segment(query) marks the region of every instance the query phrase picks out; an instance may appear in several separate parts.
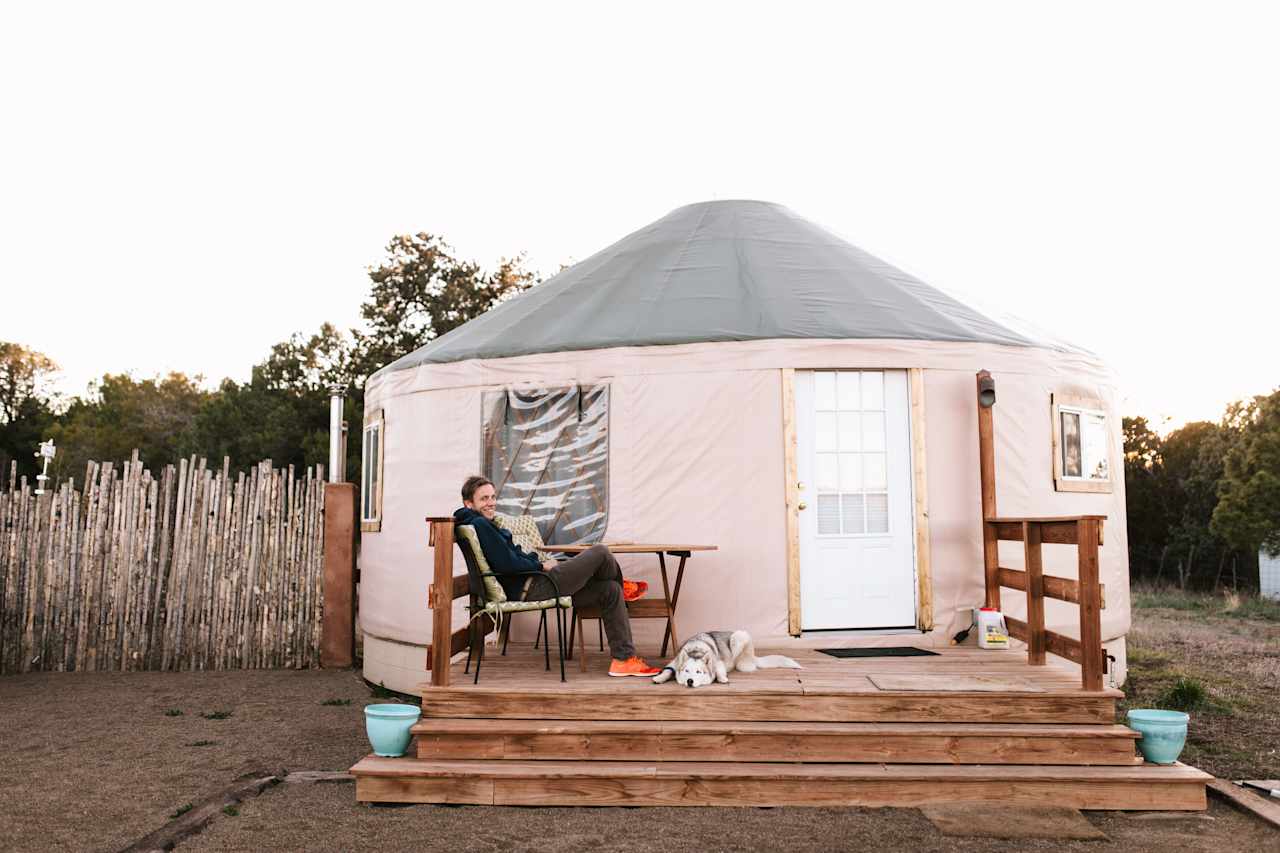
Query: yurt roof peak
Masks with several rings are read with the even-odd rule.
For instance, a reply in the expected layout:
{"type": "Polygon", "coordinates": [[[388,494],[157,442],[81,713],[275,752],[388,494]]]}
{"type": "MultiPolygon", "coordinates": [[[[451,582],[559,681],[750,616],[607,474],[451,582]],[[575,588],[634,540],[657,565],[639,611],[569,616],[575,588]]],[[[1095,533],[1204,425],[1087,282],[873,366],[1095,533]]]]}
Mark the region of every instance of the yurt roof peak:
{"type": "Polygon", "coordinates": [[[994,343],[1015,346],[1056,346],[1036,336],[1029,337],[869,254],[783,206],[763,201],[730,200],[695,203],[679,208],[538,285],[383,368],[380,374],[425,364],[497,358],[557,351],[768,339],[897,339],[994,343]]]}

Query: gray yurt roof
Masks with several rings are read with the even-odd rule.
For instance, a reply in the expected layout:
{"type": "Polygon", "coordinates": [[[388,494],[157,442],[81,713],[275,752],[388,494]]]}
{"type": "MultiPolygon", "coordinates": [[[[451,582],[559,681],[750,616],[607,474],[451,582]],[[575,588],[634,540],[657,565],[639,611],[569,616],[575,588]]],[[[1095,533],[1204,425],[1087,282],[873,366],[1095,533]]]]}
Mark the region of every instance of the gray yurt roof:
{"type": "Polygon", "coordinates": [[[684,206],[387,366],[379,374],[425,364],[497,358],[556,351],[769,339],[903,339],[992,343],[1016,346],[1045,346],[861,250],[779,204],[757,201],[711,201],[684,206]]]}

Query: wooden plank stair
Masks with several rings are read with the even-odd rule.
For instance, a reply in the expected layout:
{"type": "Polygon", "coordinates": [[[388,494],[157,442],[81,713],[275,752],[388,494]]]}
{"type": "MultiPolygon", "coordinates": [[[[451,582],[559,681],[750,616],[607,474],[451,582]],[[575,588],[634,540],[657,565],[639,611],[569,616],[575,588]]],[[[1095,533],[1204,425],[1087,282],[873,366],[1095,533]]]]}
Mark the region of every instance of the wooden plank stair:
{"type": "Polygon", "coordinates": [[[578,761],[446,761],[368,756],[353,767],[359,801],[551,806],[915,806],[940,802],[990,801],[994,796],[1006,803],[1051,804],[1084,809],[1204,809],[1207,774],[1184,765],[1113,767],[704,762],[578,761]]]}
{"type": "Polygon", "coordinates": [[[446,760],[602,760],[730,762],[784,762],[940,764],[1091,765],[1130,766],[1141,763],[1133,748],[1137,733],[1121,725],[1002,725],[963,723],[887,723],[635,721],[577,721],[449,719],[427,719],[414,726],[418,758],[446,760]]]}

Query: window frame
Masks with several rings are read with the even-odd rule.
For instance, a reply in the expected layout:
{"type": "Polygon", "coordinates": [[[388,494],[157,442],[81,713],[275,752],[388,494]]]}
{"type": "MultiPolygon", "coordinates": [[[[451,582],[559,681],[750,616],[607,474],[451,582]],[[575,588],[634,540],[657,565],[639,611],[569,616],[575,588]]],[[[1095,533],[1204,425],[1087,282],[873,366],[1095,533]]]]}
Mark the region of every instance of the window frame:
{"type": "MultiPolygon", "coordinates": [[[[1052,448],[1052,470],[1055,490],[1061,492],[1094,493],[1110,493],[1114,492],[1115,462],[1111,445],[1110,422],[1112,416],[1100,399],[1060,394],[1051,394],[1052,448]],[[1062,414],[1063,410],[1083,416],[1090,414],[1102,416],[1106,430],[1106,455],[1108,475],[1105,480],[1083,477],[1071,476],[1064,473],[1063,457],[1062,414]]],[[[1081,450],[1083,467],[1083,426],[1081,432],[1081,450]]]]}
{"type": "Polygon", "coordinates": [[[382,501],[384,485],[385,425],[384,413],[381,408],[365,413],[362,430],[360,491],[358,496],[360,519],[360,528],[362,532],[380,532],[382,523],[382,501]],[[370,432],[377,432],[377,457],[374,461],[376,478],[372,498],[372,515],[366,515],[365,497],[369,474],[368,467],[369,460],[367,451],[370,432]]]}

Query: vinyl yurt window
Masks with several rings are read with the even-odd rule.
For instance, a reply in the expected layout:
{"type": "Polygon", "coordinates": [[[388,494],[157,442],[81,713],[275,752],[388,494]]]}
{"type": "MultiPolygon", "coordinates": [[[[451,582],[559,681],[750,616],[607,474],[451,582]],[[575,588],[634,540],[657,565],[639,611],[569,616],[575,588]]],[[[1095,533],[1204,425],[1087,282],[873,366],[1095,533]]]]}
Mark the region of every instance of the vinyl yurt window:
{"type": "Polygon", "coordinates": [[[482,471],[497,487],[499,513],[512,516],[533,515],[544,541],[551,544],[595,543],[603,537],[608,518],[609,390],[608,384],[531,389],[509,389],[485,392],[482,397],[482,471]]]}
{"type": "Polygon", "coordinates": [[[1101,402],[1093,399],[1063,395],[1052,395],[1054,477],[1056,490],[1066,492],[1112,492],[1112,471],[1107,414],[1101,402]]]}
{"type": "Polygon", "coordinates": [[[380,532],[381,522],[383,449],[384,419],[382,409],[366,414],[362,436],[362,473],[360,498],[361,530],[368,532],[380,532]]]}

